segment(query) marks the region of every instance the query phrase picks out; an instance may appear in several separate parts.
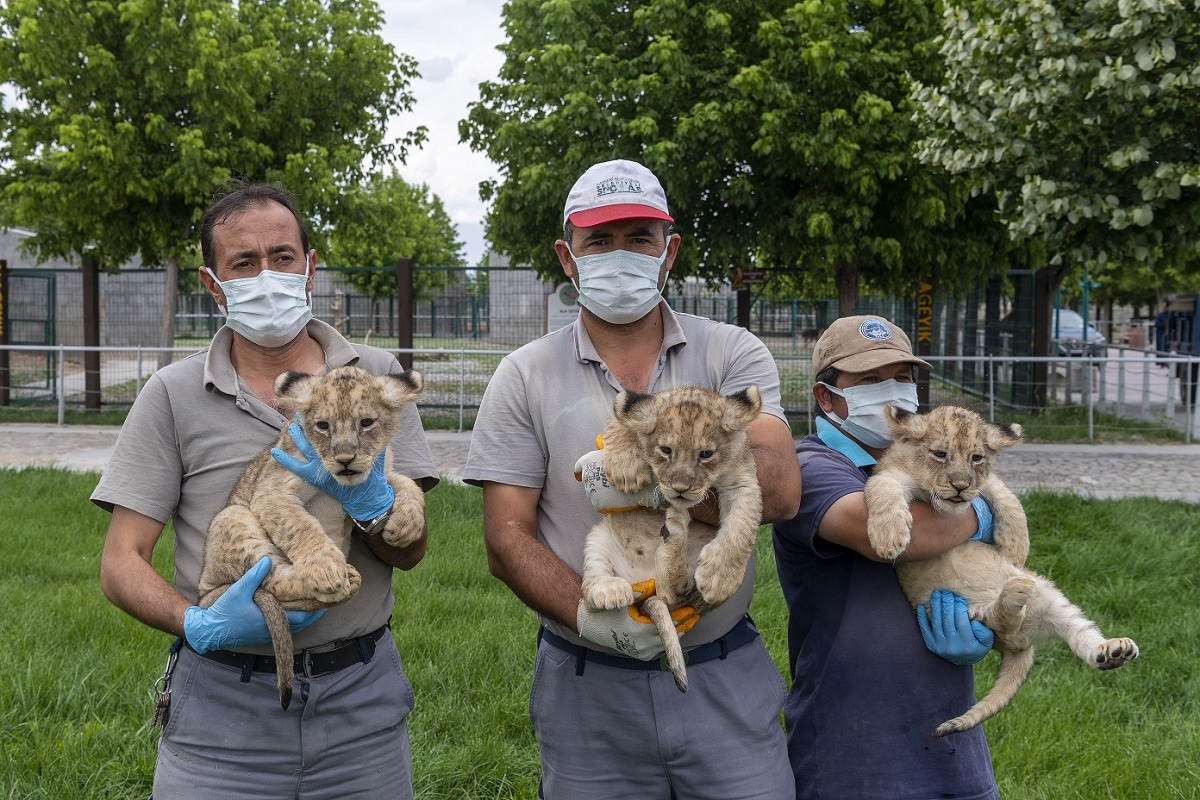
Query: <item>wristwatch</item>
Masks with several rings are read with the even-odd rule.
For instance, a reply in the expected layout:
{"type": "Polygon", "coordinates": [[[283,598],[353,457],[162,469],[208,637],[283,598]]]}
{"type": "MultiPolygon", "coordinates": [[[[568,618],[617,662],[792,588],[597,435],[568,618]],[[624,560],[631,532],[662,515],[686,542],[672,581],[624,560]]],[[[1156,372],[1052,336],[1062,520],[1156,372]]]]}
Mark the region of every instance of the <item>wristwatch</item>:
{"type": "Polygon", "coordinates": [[[357,519],[352,520],[355,526],[366,536],[371,536],[376,535],[382,531],[386,524],[392,511],[389,509],[376,517],[368,521],[361,521],[357,519]]]}

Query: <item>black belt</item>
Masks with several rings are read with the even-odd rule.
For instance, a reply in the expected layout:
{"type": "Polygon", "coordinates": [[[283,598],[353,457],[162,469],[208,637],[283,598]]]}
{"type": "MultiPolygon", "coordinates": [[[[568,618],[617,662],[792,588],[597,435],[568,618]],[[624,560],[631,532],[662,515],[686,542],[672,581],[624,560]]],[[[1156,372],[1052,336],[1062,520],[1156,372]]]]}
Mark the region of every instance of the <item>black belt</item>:
{"type": "MultiPolygon", "coordinates": [[[[593,663],[621,669],[645,671],[670,671],[665,656],[647,661],[613,655],[605,652],[593,650],[569,642],[543,626],[539,631],[539,639],[544,640],[550,645],[575,656],[577,664],[576,674],[582,674],[585,663],[593,663]]],[[[749,617],[743,617],[736,625],[720,638],[709,643],[684,651],[685,664],[694,665],[716,659],[724,659],[728,653],[760,637],[749,617]]]]}
{"type": "MultiPolygon", "coordinates": [[[[306,649],[295,654],[293,663],[294,673],[312,678],[332,673],[359,663],[369,663],[375,652],[377,643],[389,626],[385,625],[365,635],[348,640],[329,650],[316,652],[306,649]]],[[[277,673],[275,657],[224,650],[214,650],[199,655],[206,659],[242,670],[242,682],[249,682],[251,672],[277,673]]]]}

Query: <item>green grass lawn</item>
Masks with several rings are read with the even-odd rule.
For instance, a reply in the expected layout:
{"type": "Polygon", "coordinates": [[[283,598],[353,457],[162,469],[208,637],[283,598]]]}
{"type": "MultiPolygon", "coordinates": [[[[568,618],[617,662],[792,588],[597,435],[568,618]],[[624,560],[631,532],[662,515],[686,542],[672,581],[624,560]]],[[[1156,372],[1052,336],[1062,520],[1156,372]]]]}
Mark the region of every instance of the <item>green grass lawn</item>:
{"type": "MultiPolygon", "coordinates": [[[[1086,668],[1059,642],[1040,649],[1032,676],[1008,709],[986,723],[996,771],[1004,800],[1200,799],[1200,538],[1200,506],[1150,500],[1099,501],[1034,493],[1025,497],[1034,543],[1029,565],[1052,578],[1108,635],[1131,635],[1142,648],[1142,658],[1119,670],[1103,674],[1086,668]]],[[[152,687],[162,668],[169,637],[146,628],[108,604],[98,588],[98,563],[108,516],[85,500],[97,477],[50,470],[0,471],[0,678],[0,799],[98,800],[149,796],[157,734],[149,727],[152,687]]],[[[429,495],[430,546],[425,560],[410,573],[397,573],[393,628],[418,701],[410,720],[417,797],[429,799],[534,798],[538,756],[527,713],[536,624],[534,615],[487,572],[481,534],[481,497],[478,490],[444,484],[429,495]]],[[[785,615],[767,535],[760,537],[757,591],[752,611],[781,670],[786,660],[785,615]]],[[[980,692],[992,684],[997,656],[992,653],[977,671],[980,692]]],[[[170,536],[156,549],[156,566],[169,575],[170,536]]]]}

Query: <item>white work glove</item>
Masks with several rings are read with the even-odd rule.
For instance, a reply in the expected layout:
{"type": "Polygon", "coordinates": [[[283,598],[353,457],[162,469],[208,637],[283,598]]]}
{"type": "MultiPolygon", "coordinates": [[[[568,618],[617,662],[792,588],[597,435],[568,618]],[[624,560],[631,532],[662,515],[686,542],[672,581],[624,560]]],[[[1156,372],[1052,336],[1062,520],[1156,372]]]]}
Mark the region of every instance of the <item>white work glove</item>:
{"type": "MultiPolygon", "coordinates": [[[[633,602],[627,607],[605,610],[591,609],[585,600],[581,600],[577,612],[577,626],[580,636],[596,644],[619,651],[629,657],[645,661],[653,658],[663,651],[663,645],[656,626],[651,619],[640,612],[638,605],[655,592],[655,583],[652,578],[632,585],[635,595],[633,602]]],[[[681,635],[691,629],[700,618],[692,606],[684,606],[671,612],[671,616],[677,631],[681,635]]]]}
{"type": "Polygon", "coordinates": [[[598,449],[589,452],[580,457],[574,467],[575,478],[583,483],[584,489],[594,508],[601,513],[616,513],[642,507],[653,509],[661,509],[667,506],[656,484],[647,487],[634,494],[621,492],[611,485],[603,468],[603,450],[598,449]]]}

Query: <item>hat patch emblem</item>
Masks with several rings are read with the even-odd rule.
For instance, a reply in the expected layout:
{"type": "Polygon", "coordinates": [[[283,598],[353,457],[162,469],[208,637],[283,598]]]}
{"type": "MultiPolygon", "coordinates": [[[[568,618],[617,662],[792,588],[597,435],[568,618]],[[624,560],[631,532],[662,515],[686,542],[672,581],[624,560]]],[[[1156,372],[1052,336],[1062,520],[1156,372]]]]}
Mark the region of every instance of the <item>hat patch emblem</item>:
{"type": "Polygon", "coordinates": [[[622,177],[612,177],[596,183],[596,197],[599,198],[609,195],[622,193],[641,194],[643,191],[640,181],[632,178],[622,177]]]}
{"type": "Polygon", "coordinates": [[[881,320],[875,319],[867,319],[859,327],[860,334],[866,339],[878,341],[886,340],[891,338],[892,334],[888,327],[881,320]]]}

